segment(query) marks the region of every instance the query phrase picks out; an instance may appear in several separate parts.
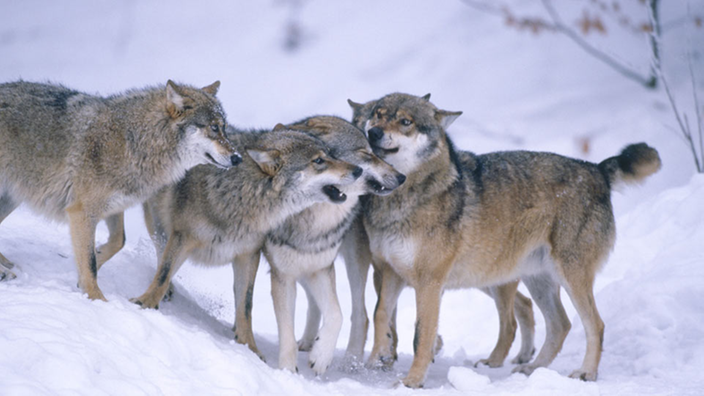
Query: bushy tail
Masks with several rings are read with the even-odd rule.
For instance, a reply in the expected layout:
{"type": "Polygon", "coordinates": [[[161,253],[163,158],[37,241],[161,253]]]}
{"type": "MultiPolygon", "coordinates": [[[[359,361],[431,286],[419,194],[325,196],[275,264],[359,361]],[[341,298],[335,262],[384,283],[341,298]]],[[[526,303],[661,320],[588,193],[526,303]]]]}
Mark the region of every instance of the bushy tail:
{"type": "Polygon", "coordinates": [[[640,183],[646,178],[659,170],[661,166],[661,161],[658,152],[653,148],[644,143],[638,143],[629,145],[623,149],[620,155],[608,158],[597,165],[612,187],[621,183],[640,183]]]}

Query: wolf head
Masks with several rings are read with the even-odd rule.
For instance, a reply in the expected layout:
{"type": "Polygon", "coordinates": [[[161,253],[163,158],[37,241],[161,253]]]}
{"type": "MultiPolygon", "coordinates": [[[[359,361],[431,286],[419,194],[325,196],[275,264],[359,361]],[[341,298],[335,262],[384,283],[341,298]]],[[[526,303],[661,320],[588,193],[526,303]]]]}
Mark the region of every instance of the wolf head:
{"type": "Polygon", "coordinates": [[[438,154],[445,139],[445,130],[463,112],[452,112],[438,109],[429,100],[430,94],[420,97],[399,93],[393,93],[375,101],[359,104],[352,101],[348,101],[353,110],[353,122],[366,133],[374,153],[404,174],[408,174],[415,170],[419,165],[438,154]]]}
{"type": "Polygon", "coordinates": [[[306,132],[322,140],[327,146],[334,157],[346,162],[359,166],[363,169],[363,177],[343,189],[347,194],[360,195],[368,194],[385,195],[389,194],[404,182],[406,177],[374,154],[363,132],[345,120],[335,116],[315,116],[296,122],[285,127],[279,124],[277,128],[288,128],[306,132]]]}
{"type": "Polygon", "coordinates": [[[266,133],[257,142],[257,147],[249,147],[245,150],[262,172],[272,178],[272,184],[277,189],[305,199],[309,199],[311,203],[320,202],[343,203],[346,199],[346,195],[340,189],[354,182],[363,174],[363,169],[357,166],[333,157],[326,146],[321,140],[302,132],[290,130],[284,130],[273,133],[266,133]]]}
{"type": "Polygon", "coordinates": [[[226,117],[221,105],[215,97],[220,85],[219,81],[200,89],[177,84],[170,80],[166,83],[166,110],[171,120],[178,124],[180,129],[184,134],[185,151],[193,165],[205,163],[209,163],[222,168],[227,168],[241,163],[241,158],[225,135],[226,117]]]}

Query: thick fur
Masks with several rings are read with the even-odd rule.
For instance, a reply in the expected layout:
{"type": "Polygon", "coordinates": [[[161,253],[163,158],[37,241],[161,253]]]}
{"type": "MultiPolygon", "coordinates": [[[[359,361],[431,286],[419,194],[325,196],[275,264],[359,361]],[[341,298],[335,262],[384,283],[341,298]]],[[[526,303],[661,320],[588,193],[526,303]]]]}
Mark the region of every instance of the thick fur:
{"type": "MultiPolygon", "coordinates": [[[[124,240],[121,212],[128,207],[145,200],[160,188],[181,178],[190,167],[211,161],[223,167],[229,167],[236,152],[224,135],[225,115],[215,95],[219,86],[218,82],[201,89],[169,82],[164,86],[144,88],[105,98],[86,94],[58,85],[19,81],[0,85],[0,222],[21,203],[25,203],[39,213],[53,220],[68,221],[79,275],[79,285],[90,299],[104,299],[96,278],[98,267],[121,248],[124,240]],[[108,244],[104,245],[96,257],[94,245],[96,223],[107,218],[111,234],[108,244]]],[[[0,254],[1,277],[14,276],[9,270],[13,265],[0,254]]]]}
{"type": "Polygon", "coordinates": [[[235,272],[235,300],[236,304],[235,337],[238,342],[249,345],[250,349],[259,354],[253,337],[250,320],[252,289],[260,255],[267,233],[279,226],[289,217],[316,203],[330,201],[330,197],[325,192],[329,186],[343,186],[354,182],[363,172],[357,166],[332,158],[322,141],[302,132],[284,131],[254,133],[233,133],[229,135],[236,147],[247,154],[239,167],[223,170],[207,165],[195,167],[179,182],[162,190],[144,204],[145,219],[158,251],[160,259],[155,277],[145,293],[133,301],[146,308],[156,308],[169,288],[171,279],[186,259],[208,266],[232,264],[235,272]]]}
{"type": "Polygon", "coordinates": [[[359,196],[366,194],[388,195],[404,181],[405,177],[375,155],[362,131],[341,118],[329,116],[316,116],[288,125],[287,128],[303,131],[322,140],[336,158],[360,166],[363,170],[362,176],[355,182],[342,188],[348,199],[342,204],[324,202],[318,203],[289,218],[280,226],[268,233],[263,252],[271,266],[272,293],[279,331],[279,367],[293,371],[297,370],[296,364],[297,346],[294,333],[294,316],[296,280],[301,282],[308,296],[309,306],[308,320],[303,338],[300,343],[301,350],[310,350],[309,361],[316,374],[322,374],[331,363],[335,346],[342,322],[341,312],[335,289],[335,276],[333,263],[345,235],[359,212],[359,196]],[[318,329],[321,312],[323,317],[323,326],[318,329]]]}
{"type": "Polygon", "coordinates": [[[407,175],[407,182],[389,197],[371,197],[364,213],[364,225],[369,237],[373,262],[382,264],[381,292],[375,315],[375,343],[369,363],[373,365],[390,358],[389,317],[402,286],[406,283],[415,289],[417,306],[416,349],[412,366],[403,381],[408,387],[419,387],[423,384],[436,339],[440,301],[443,290],[450,288],[487,287],[523,280],[547,321],[546,341],[534,362],[518,367],[518,371],[530,374],[535,368],[549,365],[559,351],[570,326],[559,298],[560,286],[566,290],[579,314],[585,328],[587,347],[583,365],[570,376],[595,381],[602,348],[604,325],[598,314],[592,290],[596,273],[606,260],[614,244],[615,227],[610,198],[611,186],[627,179],[640,181],[660,168],[660,160],[656,151],[644,144],[630,145],[621,154],[598,165],[549,153],[519,151],[474,155],[470,153],[458,154],[444,130],[459,114],[438,109],[426,99],[403,94],[392,94],[370,104],[371,115],[364,123],[375,153],[407,175]]]}
{"type": "MultiPolygon", "coordinates": [[[[520,351],[511,362],[516,364],[527,363],[532,357],[535,351],[534,344],[534,336],[535,324],[531,300],[517,291],[518,281],[479,289],[495,300],[500,321],[499,334],[496,345],[488,358],[480,359],[475,365],[483,364],[492,367],[501,367],[515,338],[516,329],[520,326],[522,339],[520,351]]],[[[368,326],[368,320],[364,298],[366,281],[371,260],[371,253],[369,245],[369,238],[364,228],[361,217],[345,237],[341,250],[345,262],[352,295],[352,315],[350,336],[346,355],[362,361],[368,326]]],[[[353,110],[353,121],[361,128],[370,129],[369,122],[377,101],[360,104],[347,100],[353,110]]],[[[396,310],[392,309],[388,336],[392,341],[390,348],[390,356],[384,356],[380,364],[388,367],[397,359],[396,348],[398,340],[396,329],[396,310]]],[[[376,263],[375,268],[374,286],[379,296],[381,286],[381,275],[384,271],[381,263],[376,263]]],[[[473,154],[466,152],[456,152],[455,162],[459,165],[464,161],[473,159],[473,154]]],[[[460,113],[441,112],[446,123],[457,117],[460,113]]],[[[442,338],[438,335],[433,352],[437,353],[442,347],[442,338]]],[[[403,166],[418,159],[395,159],[403,166]]],[[[426,103],[429,99],[429,94],[422,98],[426,103]]],[[[428,129],[427,125],[420,128],[428,129]]]]}

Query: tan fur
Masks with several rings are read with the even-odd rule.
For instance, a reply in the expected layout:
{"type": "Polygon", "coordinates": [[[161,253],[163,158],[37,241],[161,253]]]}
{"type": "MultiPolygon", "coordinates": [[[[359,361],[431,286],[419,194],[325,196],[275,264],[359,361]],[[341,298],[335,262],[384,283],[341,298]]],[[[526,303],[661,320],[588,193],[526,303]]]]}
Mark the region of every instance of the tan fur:
{"type": "Polygon", "coordinates": [[[416,340],[417,347],[412,366],[403,383],[410,387],[422,387],[436,340],[438,313],[443,290],[449,288],[494,287],[521,279],[525,282],[549,323],[547,339],[535,362],[516,368],[527,375],[537,367],[548,365],[560,348],[569,328],[559,297],[559,286],[564,287],[581,317],[587,336],[587,349],[582,367],[570,376],[595,381],[600,358],[604,325],[597,312],[592,291],[595,273],[606,260],[614,244],[615,230],[610,198],[610,186],[629,174],[643,175],[661,165],[656,151],[644,144],[628,145],[621,154],[598,165],[546,153],[524,152],[502,152],[477,156],[471,153],[455,151],[444,130],[459,113],[439,110],[425,99],[403,94],[393,94],[361,106],[370,112],[362,117],[375,152],[399,170],[401,166],[409,179],[390,197],[372,197],[364,214],[364,225],[369,237],[373,261],[383,269],[380,298],[375,315],[375,344],[368,364],[376,365],[390,359],[389,318],[403,284],[415,287],[417,309],[416,340]]]}
{"type": "MultiPolygon", "coordinates": [[[[80,286],[91,299],[105,299],[97,284],[97,269],[122,247],[124,240],[121,211],[147,198],[163,186],[181,178],[190,167],[213,160],[223,167],[231,167],[234,150],[221,131],[225,124],[225,115],[214,95],[219,82],[202,90],[168,81],[166,86],[146,88],[104,98],[79,92],[57,85],[20,82],[0,84],[0,220],[4,218],[22,202],[51,219],[69,222],[80,286]],[[97,256],[94,245],[95,227],[99,221],[107,218],[111,233],[108,243],[100,247],[97,256]]],[[[6,277],[11,263],[2,255],[0,278],[6,277]]]]}

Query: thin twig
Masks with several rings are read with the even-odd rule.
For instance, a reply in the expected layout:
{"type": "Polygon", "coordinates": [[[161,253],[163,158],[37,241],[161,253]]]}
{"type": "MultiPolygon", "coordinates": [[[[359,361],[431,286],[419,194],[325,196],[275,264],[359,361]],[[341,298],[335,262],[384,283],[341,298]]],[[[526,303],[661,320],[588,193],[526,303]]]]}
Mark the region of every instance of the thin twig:
{"type": "MultiPolygon", "coordinates": [[[[704,136],[702,122],[702,109],[700,106],[697,91],[697,86],[694,72],[693,71],[691,51],[690,49],[687,53],[687,58],[691,81],[693,95],[694,101],[695,113],[697,121],[698,132],[699,140],[699,150],[701,161],[704,164],[704,136]]],[[[691,10],[688,2],[688,16],[692,17],[691,16],[691,10]]],[[[689,40],[689,46],[691,49],[691,36],[689,40]]]]}
{"type": "Polygon", "coordinates": [[[647,87],[654,88],[657,80],[655,76],[647,78],[635,71],[622,64],[612,57],[600,50],[594,47],[582,38],[565,24],[555,10],[550,0],[541,0],[544,6],[552,19],[556,29],[566,35],[588,53],[598,59],[605,63],[626,77],[638,82],[647,87]]]}

